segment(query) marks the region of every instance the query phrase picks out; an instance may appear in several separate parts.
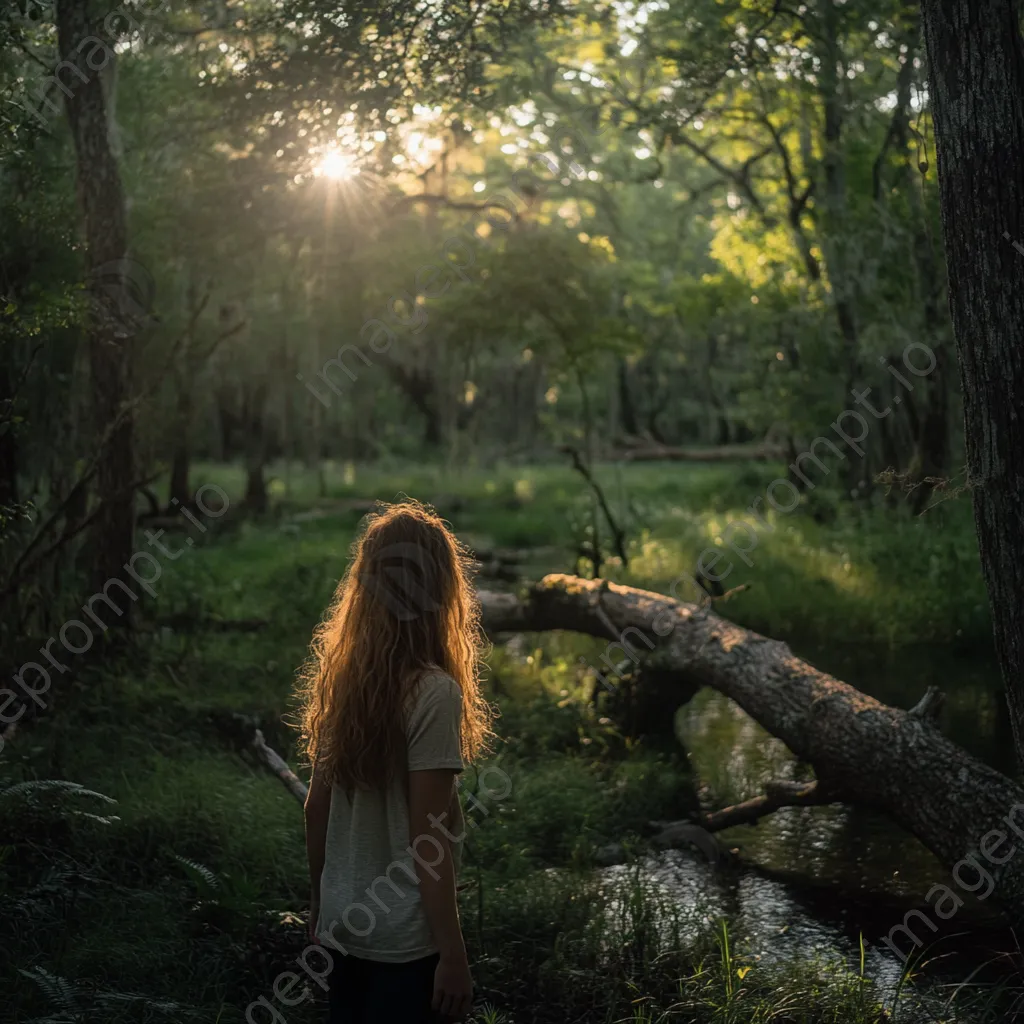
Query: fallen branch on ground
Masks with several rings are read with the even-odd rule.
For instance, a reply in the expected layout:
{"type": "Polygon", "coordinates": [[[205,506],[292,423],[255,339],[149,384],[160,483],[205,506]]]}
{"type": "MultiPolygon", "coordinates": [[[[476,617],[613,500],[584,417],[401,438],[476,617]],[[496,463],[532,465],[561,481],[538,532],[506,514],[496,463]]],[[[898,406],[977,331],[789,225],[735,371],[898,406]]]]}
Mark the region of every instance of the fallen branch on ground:
{"type": "MultiPolygon", "coordinates": [[[[741,824],[755,824],[762,818],[784,807],[800,807],[821,805],[840,801],[816,782],[801,782],[782,781],[767,783],[764,794],[703,815],[698,824],[707,832],[713,833],[741,824]]],[[[652,840],[657,845],[670,846],[674,845],[673,839],[680,826],[694,827],[692,822],[660,822],[655,825],[659,830],[652,840]]]]}
{"type": "Polygon", "coordinates": [[[777,444],[761,443],[752,445],[738,444],[722,445],[706,447],[681,447],[653,444],[625,448],[618,452],[615,457],[624,461],[674,461],[697,462],[774,461],[783,461],[788,457],[785,448],[777,444]]]}
{"type": "Polygon", "coordinates": [[[305,804],[308,788],[291,769],[282,757],[266,744],[263,734],[260,729],[255,729],[252,744],[258,758],[272,773],[276,775],[286,788],[300,803],[305,804]]]}

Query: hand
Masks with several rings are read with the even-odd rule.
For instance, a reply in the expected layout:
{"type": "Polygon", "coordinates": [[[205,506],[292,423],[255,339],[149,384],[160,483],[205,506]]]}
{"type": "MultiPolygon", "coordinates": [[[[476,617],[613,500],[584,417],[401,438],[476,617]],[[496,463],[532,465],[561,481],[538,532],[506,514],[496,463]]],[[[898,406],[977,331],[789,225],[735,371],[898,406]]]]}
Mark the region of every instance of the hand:
{"type": "Polygon", "coordinates": [[[316,927],[319,915],[319,900],[314,898],[311,902],[309,919],[307,929],[310,942],[315,945],[321,945],[320,941],[316,934],[316,927]]]}
{"type": "Polygon", "coordinates": [[[468,1014],[472,1003],[472,980],[467,960],[463,951],[461,955],[449,958],[441,957],[435,972],[432,1008],[445,1017],[461,1021],[468,1014]]]}

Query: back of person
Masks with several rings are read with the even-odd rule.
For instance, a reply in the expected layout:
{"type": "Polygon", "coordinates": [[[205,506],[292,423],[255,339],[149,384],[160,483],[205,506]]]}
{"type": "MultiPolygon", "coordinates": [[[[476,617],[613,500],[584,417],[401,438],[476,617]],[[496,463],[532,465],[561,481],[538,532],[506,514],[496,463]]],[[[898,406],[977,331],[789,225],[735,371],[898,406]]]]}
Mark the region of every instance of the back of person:
{"type": "MultiPolygon", "coordinates": [[[[316,934],[324,941],[329,937],[341,943],[353,955],[382,962],[405,962],[437,952],[419,896],[416,860],[431,866],[442,854],[439,839],[432,836],[411,837],[405,780],[395,777],[384,790],[356,790],[350,798],[341,787],[333,786],[316,934]]],[[[427,671],[412,692],[407,717],[408,771],[462,770],[459,725],[461,714],[461,690],[450,676],[440,671],[427,671]]],[[[449,845],[456,875],[460,865],[464,834],[460,801],[454,796],[442,824],[449,835],[449,845]]]]}
{"type": "Polygon", "coordinates": [[[371,517],[329,610],[315,635],[304,681],[303,734],[313,771],[306,807],[306,830],[311,882],[311,938],[329,952],[331,1024],[368,1024],[382,1021],[412,1023],[462,1018],[471,1006],[472,984],[458,917],[455,882],[466,830],[454,780],[466,760],[478,752],[489,730],[489,710],[480,693],[478,679],[482,643],[465,554],[445,524],[424,506],[409,502],[386,507],[371,517]]]}

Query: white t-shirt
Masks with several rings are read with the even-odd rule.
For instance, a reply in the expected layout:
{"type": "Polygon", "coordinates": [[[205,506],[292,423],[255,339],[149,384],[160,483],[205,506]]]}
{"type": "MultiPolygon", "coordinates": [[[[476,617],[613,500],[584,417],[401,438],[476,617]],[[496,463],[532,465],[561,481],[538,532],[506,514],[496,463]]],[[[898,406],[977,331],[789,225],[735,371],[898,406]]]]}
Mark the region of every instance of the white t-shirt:
{"type": "MultiPolygon", "coordinates": [[[[443,847],[435,830],[411,843],[405,778],[396,775],[385,790],[355,789],[350,800],[342,788],[333,786],[320,893],[320,912],[315,931],[324,944],[364,959],[398,963],[425,957],[437,951],[421,903],[414,851],[424,870],[439,862],[443,847]]],[[[411,692],[406,721],[408,771],[443,769],[463,770],[460,739],[461,689],[451,677],[439,670],[425,674],[411,692]]],[[[456,875],[459,869],[465,829],[460,802],[454,788],[450,811],[439,824],[448,832],[456,875]]]]}

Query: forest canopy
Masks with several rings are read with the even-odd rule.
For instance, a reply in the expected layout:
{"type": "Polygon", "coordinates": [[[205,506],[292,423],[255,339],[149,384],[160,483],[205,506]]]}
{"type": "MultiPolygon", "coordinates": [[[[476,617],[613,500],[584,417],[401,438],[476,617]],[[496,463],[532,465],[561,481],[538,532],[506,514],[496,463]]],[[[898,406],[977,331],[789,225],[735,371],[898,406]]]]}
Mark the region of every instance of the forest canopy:
{"type": "MultiPolygon", "coordinates": [[[[865,495],[882,469],[912,487],[915,508],[926,507],[934,480],[952,477],[956,420],[931,141],[917,9],[900,3],[809,6],[695,2],[680,4],[353,4],[146,4],[106,16],[87,58],[105,85],[105,136],[124,208],[126,281],[119,298],[131,351],[120,392],[148,396],[135,414],[138,470],[173,463],[173,497],[184,498],[191,458],[245,458],[253,502],[262,502],[264,466],[273,458],[356,460],[391,455],[528,453],[579,442],[606,452],[641,442],[668,446],[775,441],[796,454],[868,387],[886,416],[873,426],[865,459],[843,466],[845,491],[865,495]],[[935,368],[908,393],[904,351],[915,342],[934,352],[935,368]]],[[[112,268],[83,267],[74,197],[76,141],[59,111],[89,89],[69,65],[54,75],[59,40],[41,5],[30,3],[6,11],[3,206],[4,353],[18,429],[4,431],[5,504],[32,499],[38,488],[65,496],[97,439],[83,424],[89,384],[74,355],[88,304],[80,280],[110,292],[112,268]]],[[[85,158],[79,177],[100,173],[85,158]]]]}

